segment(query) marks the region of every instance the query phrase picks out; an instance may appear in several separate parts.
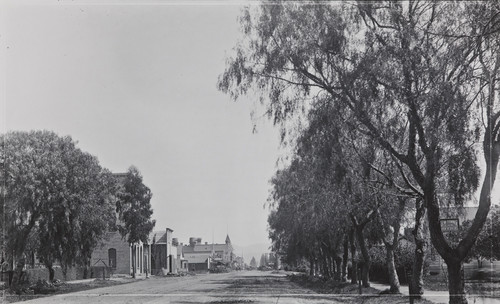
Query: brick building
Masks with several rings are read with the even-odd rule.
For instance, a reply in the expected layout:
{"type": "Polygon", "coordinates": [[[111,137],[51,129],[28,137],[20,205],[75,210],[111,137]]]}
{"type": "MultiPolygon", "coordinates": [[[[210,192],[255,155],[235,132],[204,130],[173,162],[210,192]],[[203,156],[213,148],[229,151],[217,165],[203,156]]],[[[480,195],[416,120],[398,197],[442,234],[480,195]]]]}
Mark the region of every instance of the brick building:
{"type": "Polygon", "coordinates": [[[150,258],[150,249],[148,245],[141,242],[133,244],[126,243],[126,239],[123,239],[119,232],[108,232],[104,243],[93,251],[92,256],[91,265],[94,267],[98,267],[102,266],[109,267],[114,274],[130,274],[133,272],[132,261],[133,250],[135,250],[135,255],[136,261],[135,265],[136,269],[136,274],[140,275],[149,271],[151,263],[150,258]]]}
{"type": "MultiPolygon", "coordinates": [[[[148,239],[147,244],[140,242],[129,244],[123,236],[117,231],[109,231],[106,235],[104,242],[92,252],[91,267],[105,267],[110,269],[113,274],[133,274],[133,264],[135,265],[135,273],[139,275],[151,273],[151,245],[152,241],[148,239]],[[133,257],[135,259],[135,263],[133,263],[133,257]]],[[[123,186],[128,173],[116,173],[112,175],[116,178],[119,185],[123,186]]]]}

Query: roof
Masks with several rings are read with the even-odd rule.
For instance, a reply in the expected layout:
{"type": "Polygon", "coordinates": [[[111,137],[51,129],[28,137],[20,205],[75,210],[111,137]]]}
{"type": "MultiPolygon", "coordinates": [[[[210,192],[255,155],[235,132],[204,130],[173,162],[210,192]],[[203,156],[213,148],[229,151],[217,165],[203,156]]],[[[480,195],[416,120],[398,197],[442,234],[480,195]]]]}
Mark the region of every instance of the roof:
{"type": "Polygon", "coordinates": [[[474,219],[475,216],[478,209],[479,208],[475,206],[469,207],[457,207],[451,206],[449,207],[441,207],[440,210],[440,218],[443,219],[454,218],[458,218],[461,222],[474,219]]]}
{"type": "Polygon", "coordinates": [[[152,243],[159,244],[166,244],[167,242],[167,238],[166,231],[164,230],[155,230],[157,231],[152,231],[149,235],[148,240],[150,244],[154,244],[152,243]]]}
{"type": "Polygon", "coordinates": [[[226,244],[230,244],[231,242],[231,241],[228,234],[227,234],[225,242],[226,244]]]}
{"type": "Polygon", "coordinates": [[[196,253],[200,253],[205,252],[210,253],[213,251],[218,252],[229,251],[229,246],[226,244],[197,244],[193,246],[189,245],[186,245],[182,247],[182,252],[185,253],[191,253],[195,252],[196,253]]]}
{"type": "Polygon", "coordinates": [[[209,256],[205,255],[192,255],[194,256],[186,257],[185,258],[186,261],[187,259],[188,263],[207,263],[209,256]]]}

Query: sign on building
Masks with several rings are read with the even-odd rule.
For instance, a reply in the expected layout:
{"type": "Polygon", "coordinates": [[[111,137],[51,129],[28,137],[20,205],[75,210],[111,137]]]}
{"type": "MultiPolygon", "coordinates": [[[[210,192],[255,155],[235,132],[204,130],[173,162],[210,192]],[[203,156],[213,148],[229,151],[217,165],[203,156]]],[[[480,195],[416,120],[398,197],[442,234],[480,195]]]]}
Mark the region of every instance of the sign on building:
{"type": "Polygon", "coordinates": [[[458,231],[459,226],[459,222],[458,218],[445,218],[447,219],[442,219],[440,220],[441,226],[442,231],[445,232],[458,231]]]}

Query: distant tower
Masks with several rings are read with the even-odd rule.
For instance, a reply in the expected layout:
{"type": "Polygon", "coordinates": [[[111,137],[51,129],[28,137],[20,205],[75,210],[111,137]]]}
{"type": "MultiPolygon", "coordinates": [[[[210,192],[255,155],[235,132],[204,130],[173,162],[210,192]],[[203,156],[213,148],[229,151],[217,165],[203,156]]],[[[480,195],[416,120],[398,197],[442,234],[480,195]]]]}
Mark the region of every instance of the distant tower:
{"type": "Polygon", "coordinates": [[[231,244],[231,241],[228,234],[226,237],[225,243],[228,245],[231,244]]]}

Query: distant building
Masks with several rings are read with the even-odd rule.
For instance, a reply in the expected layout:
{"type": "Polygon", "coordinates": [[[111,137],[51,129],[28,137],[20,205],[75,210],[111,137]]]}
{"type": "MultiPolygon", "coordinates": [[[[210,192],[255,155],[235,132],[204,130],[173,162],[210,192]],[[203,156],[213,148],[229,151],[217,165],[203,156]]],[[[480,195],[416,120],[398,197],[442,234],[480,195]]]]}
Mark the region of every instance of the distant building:
{"type": "Polygon", "coordinates": [[[174,241],[177,245],[177,268],[178,272],[187,272],[188,270],[188,265],[187,261],[184,256],[182,248],[183,248],[183,243],[178,244],[178,239],[176,238],[175,237],[174,241]]]}
{"type": "Polygon", "coordinates": [[[227,234],[225,244],[210,244],[206,242],[202,245],[202,239],[200,238],[191,237],[188,245],[181,246],[183,258],[187,261],[187,267],[188,271],[208,271],[213,263],[231,266],[235,257],[229,236],[227,234]]]}

